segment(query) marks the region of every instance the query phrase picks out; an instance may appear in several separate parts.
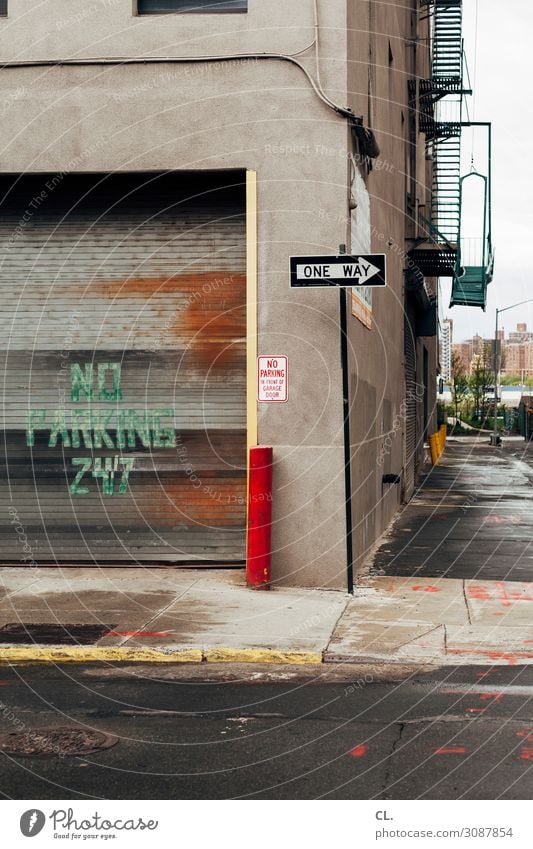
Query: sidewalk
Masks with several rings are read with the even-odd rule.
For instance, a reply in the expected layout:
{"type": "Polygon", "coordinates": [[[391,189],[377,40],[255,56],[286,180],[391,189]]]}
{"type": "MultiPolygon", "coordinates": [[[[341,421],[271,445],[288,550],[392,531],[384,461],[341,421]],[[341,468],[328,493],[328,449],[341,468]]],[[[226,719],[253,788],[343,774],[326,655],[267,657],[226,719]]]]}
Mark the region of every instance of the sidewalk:
{"type": "Polygon", "coordinates": [[[289,589],[253,592],[244,586],[244,570],[93,568],[52,568],[35,569],[5,568],[0,570],[0,660],[109,661],[300,663],[320,663],[332,633],[349,600],[345,594],[327,591],[289,589]]]}
{"type": "Polygon", "coordinates": [[[405,507],[375,555],[371,572],[376,576],[361,582],[327,648],[326,660],[366,659],[446,665],[483,663],[498,664],[530,664],[533,660],[533,447],[518,439],[504,440],[503,448],[493,449],[485,439],[450,439],[439,465],[431,470],[410,503],[405,507]]]}
{"type": "Polygon", "coordinates": [[[247,590],[242,569],[41,568],[5,567],[0,570],[0,659],[8,662],[123,661],[161,662],[340,663],[389,663],[448,666],[468,664],[531,664],[533,660],[533,576],[532,451],[522,443],[509,442],[501,449],[488,448],[486,441],[450,442],[438,467],[433,469],[411,503],[407,505],[374,556],[370,576],[360,579],[353,598],[334,591],[278,588],[268,592],[247,590]]]}

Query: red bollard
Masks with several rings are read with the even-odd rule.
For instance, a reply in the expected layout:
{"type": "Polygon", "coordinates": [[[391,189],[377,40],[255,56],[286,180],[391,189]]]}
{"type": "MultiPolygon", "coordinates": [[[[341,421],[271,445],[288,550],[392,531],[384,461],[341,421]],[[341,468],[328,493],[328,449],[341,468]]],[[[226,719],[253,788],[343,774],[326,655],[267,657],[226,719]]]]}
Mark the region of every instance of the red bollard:
{"type": "Polygon", "coordinates": [[[272,471],[273,451],[272,447],[252,447],[250,451],[247,540],[246,581],[249,587],[259,589],[269,589],[271,577],[271,533],[272,511],[272,471]]]}

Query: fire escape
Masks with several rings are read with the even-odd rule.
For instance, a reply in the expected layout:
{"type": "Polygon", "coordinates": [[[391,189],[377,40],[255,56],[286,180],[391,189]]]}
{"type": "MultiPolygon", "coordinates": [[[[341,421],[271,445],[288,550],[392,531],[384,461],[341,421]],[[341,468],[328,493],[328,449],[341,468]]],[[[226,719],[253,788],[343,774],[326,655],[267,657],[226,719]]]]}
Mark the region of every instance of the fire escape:
{"type": "Polygon", "coordinates": [[[430,79],[412,80],[408,83],[410,100],[418,114],[418,129],[426,135],[427,154],[433,161],[433,178],[428,209],[418,216],[418,233],[409,257],[423,277],[444,277],[452,279],[452,293],[450,306],[459,305],[485,307],[487,286],[492,278],[493,258],[490,227],[490,125],[463,121],[464,97],[472,92],[464,87],[463,78],[464,63],[462,29],[462,0],[420,0],[421,12],[430,16],[432,27],[432,63],[430,79]],[[461,135],[465,126],[481,126],[489,128],[489,162],[486,176],[474,171],[461,177],[461,135]],[[464,180],[475,175],[484,180],[483,236],[478,240],[462,238],[462,215],[464,180]]]}

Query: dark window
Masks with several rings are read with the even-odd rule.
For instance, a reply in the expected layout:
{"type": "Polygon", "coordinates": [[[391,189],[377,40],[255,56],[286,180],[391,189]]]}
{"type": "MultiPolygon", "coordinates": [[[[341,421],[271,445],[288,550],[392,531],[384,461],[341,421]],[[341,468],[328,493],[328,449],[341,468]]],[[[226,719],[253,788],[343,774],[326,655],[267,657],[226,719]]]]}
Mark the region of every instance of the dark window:
{"type": "Polygon", "coordinates": [[[226,12],[247,12],[248,0],[137,0],[137,13],[140,15],[144,14],[187,13],[226,12]]]}
{"type": "Polygon", "coordinates": [[[7,0],[0,0],[0,16],[7,16],[7,0]]]}

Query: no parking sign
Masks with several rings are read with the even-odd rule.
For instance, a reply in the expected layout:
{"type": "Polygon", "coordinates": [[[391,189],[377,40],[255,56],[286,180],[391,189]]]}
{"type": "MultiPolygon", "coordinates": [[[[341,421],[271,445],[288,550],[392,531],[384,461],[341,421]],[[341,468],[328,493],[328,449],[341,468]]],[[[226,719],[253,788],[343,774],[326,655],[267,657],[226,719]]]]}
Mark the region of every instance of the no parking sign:
{"type": "Polygon", "coordinates": [[[258,361],[258,401],[263,402],[267,402],[282,403],[288,401],[288,357],[278,355],[276,356],[259,356],[258,361]]]}

